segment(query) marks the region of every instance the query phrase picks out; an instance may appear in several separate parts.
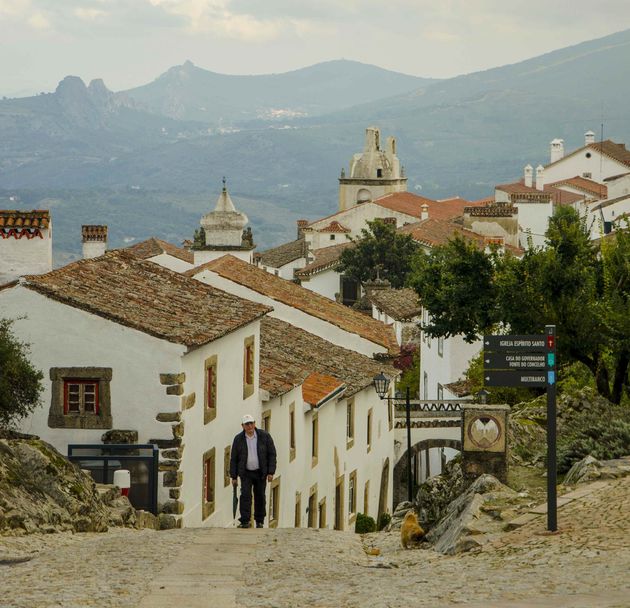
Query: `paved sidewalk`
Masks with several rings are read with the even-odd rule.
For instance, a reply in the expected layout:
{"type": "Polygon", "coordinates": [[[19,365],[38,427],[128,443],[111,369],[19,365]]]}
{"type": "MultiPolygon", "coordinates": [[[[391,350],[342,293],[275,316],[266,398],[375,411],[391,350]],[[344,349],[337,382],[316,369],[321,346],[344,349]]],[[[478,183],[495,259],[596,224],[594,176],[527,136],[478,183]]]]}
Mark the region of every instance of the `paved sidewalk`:
{"type": "Polygon", "coordinates": [[[269,531],[252,529],[245,530],[216,528],[214,529],[200,529],[190,536],[188,543],[171,559],[171,563],[156,573],[149,585],[149,591],[139,602],[136,608],[171,608],[178,605],[188,608],[239,608],[235,597],[244,584],[244,571],[247,565],[253,565],[257,548],[269,531]]]}

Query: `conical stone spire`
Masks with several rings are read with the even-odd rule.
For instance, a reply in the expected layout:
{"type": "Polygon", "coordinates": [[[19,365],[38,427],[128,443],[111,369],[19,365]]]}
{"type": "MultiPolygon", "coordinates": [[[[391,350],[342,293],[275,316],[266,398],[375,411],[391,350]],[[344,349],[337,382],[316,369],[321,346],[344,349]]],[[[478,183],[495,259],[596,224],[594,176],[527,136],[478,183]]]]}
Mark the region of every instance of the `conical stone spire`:
{"type": "Polygon", "coordinates": [[[248,222],[248,218],[244,213],[237,211],[227,189],[225,177],[223,179],[223,186],[222,191],[217,201],[214,211],[208,213],[201,218],[200,224],[205,233],[205,243],[206,247],[211,247],[215,249],[221,247],[240,247],[242,242],[242,237],[243,229],[248,222]]]}
{"type": "Polygon", "coordinates": [[[236,212],[236,209],[227,190],[226,183],[226,179],[227,178],[223,177],[222,182],[223,182],[223,186],[221,194],[218,199],[215,208],[215,212],[236,212]]]}

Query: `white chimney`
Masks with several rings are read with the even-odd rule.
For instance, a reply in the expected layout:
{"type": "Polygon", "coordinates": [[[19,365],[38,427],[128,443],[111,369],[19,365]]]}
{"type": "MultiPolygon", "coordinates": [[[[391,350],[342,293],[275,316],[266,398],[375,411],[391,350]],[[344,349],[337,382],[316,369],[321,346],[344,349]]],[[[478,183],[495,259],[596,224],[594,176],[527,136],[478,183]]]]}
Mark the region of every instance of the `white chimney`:
{"type": "Polygon", "coordinates": [[[533,185],[533,167],[529,164],[525,166],[524,171],[524,185],[531,188],[533,185]]]}
{"type": "Polygon", "coordinates": [[[104,254],[107,248],[107,236],[108,230],[106,225],[82,225],[82,232],[83,254],[84,259],[92,258],[100,256],[104,254]]]}
{"type": "Polygon", "coordinates": [[[421,218],[419,218],[423,221],[428,219],[429,217],[429,207],[427,203],[423,203],[421,207],[421,218]]]}
{"type": "Polygon", "coordinates": [[[555,139],[551,141],[550,148],[550,163],[553,163],[563,158],[564,154],[564,139],[555,139]]]}
{"type": "Polygon", "coordinates": [[[595,133],[591,130],[590,130],[585,133],[585,146],[595,143],[595,133]]]}
{"type": "Polygon", "coordinates": [[[540,191],[544,191],[544,168],[542,165],[538,165],[536,169],[536,189],[540,191]]]}

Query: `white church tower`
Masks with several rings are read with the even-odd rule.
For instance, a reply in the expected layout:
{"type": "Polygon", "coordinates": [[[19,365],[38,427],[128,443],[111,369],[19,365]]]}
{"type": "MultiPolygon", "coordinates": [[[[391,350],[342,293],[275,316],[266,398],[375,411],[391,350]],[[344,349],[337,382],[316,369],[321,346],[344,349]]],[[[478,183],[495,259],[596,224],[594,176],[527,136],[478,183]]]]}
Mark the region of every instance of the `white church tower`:
{"type": "Polygon", "coordinates": [[[394,192],[405,192],[407,188],[407,179],[404,175],[404,171],[396,154],[396,141],[394,137],[388,137],[385,148],[381,149],[380,130],[376,127],[370,127],[366,129],[364,152],[355,154],[351,160],[349,174],[347,178],[343,168],[339,180],[339,210],[342,211],[358,204],[373,200],[394,192]]]}
{"type": "Polygon", "coordinates": [[[218,258],[229,253],[249,263],[253,262],[253,251],[255,246],[250,228],[244,229],[248,222],[248,218],[244,213],[237,211],[227,190],[225,177],[223,179],[223,189],[218,199],[214,210],[203,216],[200,221],[201,228],[196,232],[192,249],[194,257],[194,265],[197,266],[218,258]]]}

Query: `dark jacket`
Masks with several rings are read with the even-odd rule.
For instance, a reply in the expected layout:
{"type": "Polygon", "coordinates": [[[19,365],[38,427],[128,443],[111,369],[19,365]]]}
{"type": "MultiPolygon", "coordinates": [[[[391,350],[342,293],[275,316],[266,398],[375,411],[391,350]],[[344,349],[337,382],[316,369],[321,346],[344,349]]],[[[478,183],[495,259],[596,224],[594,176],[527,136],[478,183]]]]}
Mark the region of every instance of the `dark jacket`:
{"type": "MultiPolygon", "coordinates": [[[[275,474],[276,468],[276,451],[274,443],[270,434],[263,430],[256,428],[257,440],[257,451],[261,475],[265,476],[275,474]]],[[[232,445],[230,463],[230,477],[234,479],[245,475],[248,452],[245,431],[236,435],[232,445]]]]}

